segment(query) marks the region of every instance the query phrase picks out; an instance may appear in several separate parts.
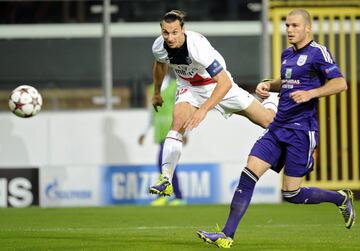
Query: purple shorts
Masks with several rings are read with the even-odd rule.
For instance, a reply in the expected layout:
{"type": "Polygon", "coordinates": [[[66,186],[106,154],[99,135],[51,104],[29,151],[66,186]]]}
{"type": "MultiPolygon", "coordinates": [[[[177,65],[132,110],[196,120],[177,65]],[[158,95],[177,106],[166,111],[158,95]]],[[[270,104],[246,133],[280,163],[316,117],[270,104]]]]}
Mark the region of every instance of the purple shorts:
{"type": "Polygon", "coordinates": [[[285,165],[285,175],[293,177],[302,177],[313,170],[314,159],[313,154],[318,142],[318,131],[308,131],[279,127],[272,125],[265,131],[263,136],[255,143],[250,153],[251,156],[255,156],[268,163],[273,167],[270,168],[279,173],[285,165]]]}

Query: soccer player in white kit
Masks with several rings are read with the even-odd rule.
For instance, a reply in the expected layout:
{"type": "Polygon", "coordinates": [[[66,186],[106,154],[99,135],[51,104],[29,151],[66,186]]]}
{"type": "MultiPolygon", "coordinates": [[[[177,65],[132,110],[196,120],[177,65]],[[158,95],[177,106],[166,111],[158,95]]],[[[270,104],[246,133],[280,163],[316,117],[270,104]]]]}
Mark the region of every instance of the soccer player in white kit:
{"type": "Polygon", "coordinates": [[[161,28],[161,35],[154,42],[152,49],[155,59],[153,70],[154,89],[153,100],[153,105],[156,112],[158,106],[162,106],[163,101],[160,93],[161,85],[169,67],[173,69],[177,79],[177,90],[172,125],[164,143],[162,166],[162,175],[157,183],[149,188],[150,193],[169,196],[174,192],[171,183],[174,170],[182,152],[183,138],[184,131],[196,128],[205,117],[208,111],[214,108],[225,117],[235,114],[245,116],[253,122],[265,128],[271,123],[276,112],[277,106],[277,97],[267,99],[262,104],[246,91],[235,84],[230,74],[226,69],[226,65],[222,56],[214,49],[206,38],[198,33],[184,30],[184,19],[185,13],[177,10],[173,10],[165,14],[160,24],[161,28]]]}

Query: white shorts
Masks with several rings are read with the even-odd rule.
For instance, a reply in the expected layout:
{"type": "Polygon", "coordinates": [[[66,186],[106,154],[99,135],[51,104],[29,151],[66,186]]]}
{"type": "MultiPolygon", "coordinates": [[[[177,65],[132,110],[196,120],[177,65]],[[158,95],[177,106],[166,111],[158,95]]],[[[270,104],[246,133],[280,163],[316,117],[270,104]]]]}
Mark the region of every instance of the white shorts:
{"type": "MultiPolygon", "coordinates": [[[[241,111],[245,109],[253,102],[254,98],[250,93],[241,88],[234,83],[232,87],[229,91],[225,96],[221,102],[214,107],[217,110],[226,118],[230,116],[235,112],[241,111]]],[[[193,106],[199,108],[211,95],[216,85],[215,83],[202,86],[178,86],[176,95],[175,104],[183,102],[188,102],[193,106]]]]}

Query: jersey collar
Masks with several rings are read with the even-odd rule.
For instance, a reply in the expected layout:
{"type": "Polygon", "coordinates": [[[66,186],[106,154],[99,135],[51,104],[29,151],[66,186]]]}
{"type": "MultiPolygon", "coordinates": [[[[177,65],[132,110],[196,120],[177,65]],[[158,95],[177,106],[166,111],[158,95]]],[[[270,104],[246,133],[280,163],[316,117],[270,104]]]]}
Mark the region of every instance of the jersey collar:
{"type": "Polygon", "coordinates": [[[306,44],[306,45],[299,49],[295,49],[294,45],[293,47],[293,52],[299,52],[308,47],[313,41],[314,40],[310,40],[310,42],[306,44]]]}

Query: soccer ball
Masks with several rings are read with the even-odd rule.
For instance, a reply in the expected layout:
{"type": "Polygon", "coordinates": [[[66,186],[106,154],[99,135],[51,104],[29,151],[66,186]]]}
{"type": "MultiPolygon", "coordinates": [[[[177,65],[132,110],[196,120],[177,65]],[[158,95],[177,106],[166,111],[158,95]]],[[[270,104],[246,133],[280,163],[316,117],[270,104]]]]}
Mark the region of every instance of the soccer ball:
{"type": "Polygon", "coordinates": [[[10,95],[9,100],[9,107],[12,112],[16,115],[23,118],[26,118],[34,116],[40,112],[42,104],[42,98],[40,94],[34,87],[27,85],[21,85],[13,90],[10,95]]]}

